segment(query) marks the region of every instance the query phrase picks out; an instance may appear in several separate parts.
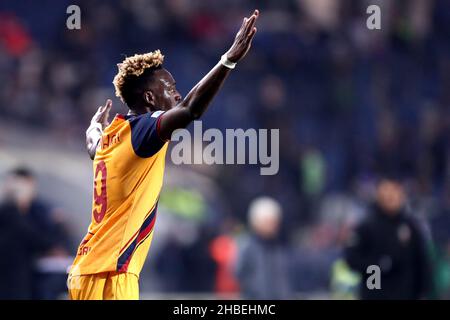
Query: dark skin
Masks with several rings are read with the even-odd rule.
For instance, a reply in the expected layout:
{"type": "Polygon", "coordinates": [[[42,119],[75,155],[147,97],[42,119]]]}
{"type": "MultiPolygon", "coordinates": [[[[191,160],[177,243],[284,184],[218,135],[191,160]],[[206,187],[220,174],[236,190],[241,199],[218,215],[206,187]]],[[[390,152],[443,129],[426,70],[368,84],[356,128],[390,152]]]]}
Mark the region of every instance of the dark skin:
{"type": "MultiPolygon", "coordinates": [[[[131,107],[129,114],[143,114],[160,110],[166,111],[161,117],[159,131],[160,137],[164,140],[169,140],[173,132],[177,129],[184,128],[193,121],[199,119],[206,110],[214,97],[220,89],[231,70],[220,63],[218,63],[194,86],[183,100],[176,88],[176,83],[170,72],[163,68],[154,71],[154,81],[150,82],[142,94],[142,99],[136,104],[131,107]]],[[[255,24],[259,16],[259,11],[255,10],[251,16],[244,19],[231,47],[226,53],[228,60],[232,62],[238,62],[245,57],[251,46],[255,34],[257,30],[255,24]]],[[[105,106],[100,107],[93,119],[96,118],[97,123],[101,123],[103,130],[108,124],[108,115],[112,105],[111,100],[108,100],[105,106]]],[[[92,159],[95,155],[95,150],[98,142],[97,138],[87,136],[87,145],[88,151],[92,159]]]]}

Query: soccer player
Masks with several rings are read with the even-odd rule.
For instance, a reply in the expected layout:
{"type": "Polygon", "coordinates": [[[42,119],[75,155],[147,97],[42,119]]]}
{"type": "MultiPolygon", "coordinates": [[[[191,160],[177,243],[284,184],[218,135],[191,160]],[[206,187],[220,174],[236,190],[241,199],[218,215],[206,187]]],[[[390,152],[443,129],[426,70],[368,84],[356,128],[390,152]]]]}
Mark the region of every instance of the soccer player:
{"type": "Polygon", "coordinates": [[[94,186],[92,220],[87,233],[80,245],[68,278],[69,295],[71,299],[139,299],[138,279],[152,240],[160,191],[163,183],[166,150],[173,131],[180,128],[184,128],[203,114],[231,70],[248,52],[257,29],[255,24],[260,12],[256,9],[251,16],[244,19],[232,45],[215,66],[193,88],[183,100],[178,92],[172,75],[162,66],[164,57],[159,50],[126,58],[122,63],[118,64],[118,72],[113,81],[117,96],[130,108],[127,115],[116,115],[109,125],[108,114],[111,107],[111,100],[97,111],[86,134],[88,152],[93,160],[94,186]]]}

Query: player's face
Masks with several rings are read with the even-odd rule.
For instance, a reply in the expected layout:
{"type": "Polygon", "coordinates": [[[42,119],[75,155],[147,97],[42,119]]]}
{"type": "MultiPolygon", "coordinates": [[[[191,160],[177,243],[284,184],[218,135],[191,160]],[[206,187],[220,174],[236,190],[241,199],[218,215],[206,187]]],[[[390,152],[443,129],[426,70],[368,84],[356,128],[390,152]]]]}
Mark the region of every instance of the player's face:
{"type": "Polygon", "coordinates": [[[165,111],[169,110],[175,106],[180,102],[182,98],[180,94],[176,88],[176,83],[174,79],[170,73],[165,69],[161,69],[157,71],[159,73],[157,82],[156,97],[156,105],[165,111]]]}

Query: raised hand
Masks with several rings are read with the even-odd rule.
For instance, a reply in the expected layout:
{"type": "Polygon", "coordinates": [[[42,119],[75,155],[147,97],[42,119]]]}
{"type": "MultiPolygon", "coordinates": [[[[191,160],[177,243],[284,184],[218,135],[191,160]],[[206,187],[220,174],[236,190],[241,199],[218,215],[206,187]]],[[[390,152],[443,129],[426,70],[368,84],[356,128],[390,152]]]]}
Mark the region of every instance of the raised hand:
{"type": "Polygon", "coordinates": [[[103,130],[109,125],[109,113],[112,106],[112,102],[109,98],[106,102],[105,106],[100,106],[97,111],[94,115],[91,121],[90,125],[86,131],[86,147],[89,155],[91,159],[94,159],[97,147],[101,138],[103,130]]]}
{"type": "Polygon", "coordinates": [[[253,38],[257,30],[255,26],[256,21],[259,15],[259,11],[255,10],[249,18],[245,18],[240,29],[236,35],[234,42],[228,51],[221,57],[221,61],[218,63],[198,82],[178,105],[163,114],[159,123],[159,134],[162,140],[170,140],[173,132],[177,129],[184,128],[193,121],[200,118],[206,110],[217,93],[233,67],[229,67],[223,63],[235,63],[242,59],[250,49],[253,38]],[[222,61],[224,57],[229,61],[222,61]]]}
{"type": "Polygon", "coordinates": [[[91,121],[91,124],[100,123],[102,127],[102,129],[105,129],[109,124],[109,113],[111,109],[112,105],[112,102],[109,98],[106,102],[105,106],[100,106],[97,111],[94,115],[91,121]]]}
{"type": "Polygon", "coordinates": [[[249,18],[245,17],[241,26],[239,30],[236,35],[234,42],[226,54],[227,58],[232,62],[237,62],[243,58],[247,53],[250,49],[253,38],[257,30],[255,26],[256,21],[259,16],[259,11],[255,10],[253,14],[249,18]]]}

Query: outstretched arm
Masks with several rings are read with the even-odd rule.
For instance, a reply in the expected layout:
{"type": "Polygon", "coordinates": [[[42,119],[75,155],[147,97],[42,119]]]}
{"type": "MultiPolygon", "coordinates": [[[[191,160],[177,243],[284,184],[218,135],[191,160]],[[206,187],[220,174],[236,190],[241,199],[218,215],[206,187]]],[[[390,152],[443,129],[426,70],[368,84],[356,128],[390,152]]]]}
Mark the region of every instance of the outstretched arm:
{"type": "Polygon", "coordinates": [[[221,61],[215,66],[195,85],[184,99],[176,106],[162,115],[159,125],[159,133],[161,138],[165,140],[169,140],[173,132],[177,129],[186,127],[190,122],[199,118],[206,110],[212,100],[219,90],[230,71],[232,66],[243,58],[247,53],[251,46],[252,40],[257,30],[255,26],[256,21],[259,15],[259,11],[255,10],[253,14],[248,18],[244,18],[242,25],[235,38],[234,42],[230,48],[225,54],[221,61]]]}
{"type": "Polygon", "coordinates": [[[95,114],[92,119],[90,125],[86,131],[86,147],[89,155],[92,160],[94,159],[97,147],[102,135],[104,128],[109,125],[108,118],[109,120],[109,113],[112,106],[112,101],[108,99],[106,102],[105,106],[100,106],[95,114]]]}

